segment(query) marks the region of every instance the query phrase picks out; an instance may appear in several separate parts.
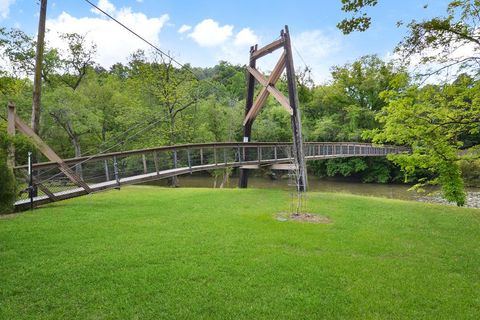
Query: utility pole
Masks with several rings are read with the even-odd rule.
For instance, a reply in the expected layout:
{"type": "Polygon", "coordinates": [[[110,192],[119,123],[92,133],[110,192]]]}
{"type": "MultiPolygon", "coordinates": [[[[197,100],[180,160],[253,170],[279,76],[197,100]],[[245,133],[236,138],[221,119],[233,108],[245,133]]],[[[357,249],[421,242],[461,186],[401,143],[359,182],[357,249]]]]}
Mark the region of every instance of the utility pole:
{"type": "Polygon", "coordinates": [[[44,51],[45,25],[46,20],[47,0],[40,0],[40,11],[37,40],[36,57],[35,65],[34,82],[33,95],[32,108],[31,127],[36,134],[39,134],[40,125],[41,103],[42,70],[44,51]]]}

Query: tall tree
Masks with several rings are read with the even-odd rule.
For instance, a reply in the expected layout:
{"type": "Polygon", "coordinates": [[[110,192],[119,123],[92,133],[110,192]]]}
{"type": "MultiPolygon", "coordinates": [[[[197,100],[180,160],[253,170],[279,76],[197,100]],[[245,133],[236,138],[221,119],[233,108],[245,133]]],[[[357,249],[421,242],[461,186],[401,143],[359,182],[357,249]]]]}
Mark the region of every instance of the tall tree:
{"type": "Polygon", "coordinates": [[[433,174],[433,179],[425,179],[418,187],[428,184],[440,185],[446,199],[462,206],[465,202],[464,182],[461,175],[460,161],[480,158],[480,145],[472,146],[465,151],[464,137],[473,135],[478,137],[480,133],[480,82],[473,80],[470,76],[462,75],[452,84],[420,86],[414,85],[403,90],[397,89],[386,91],[383,95],[388,104],[377,117],[378,121],[383,124],[383,128],[370,131],[364,134],[378,143],[391,143],[411,146],[411,153],[389,156],[392,160],[399,164],[407,174],[413,174],[419,170],[427,170],[433,174]]]}

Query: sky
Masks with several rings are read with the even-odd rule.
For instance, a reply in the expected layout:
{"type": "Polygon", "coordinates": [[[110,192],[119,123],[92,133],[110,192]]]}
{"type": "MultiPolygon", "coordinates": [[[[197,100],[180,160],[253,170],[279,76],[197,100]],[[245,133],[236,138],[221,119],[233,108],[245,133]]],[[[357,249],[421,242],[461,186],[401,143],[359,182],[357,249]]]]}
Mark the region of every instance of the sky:
{"type": "MultiPolygon", "coordinates": [[[[300,69],[306,65],[312,68],[312,74],[316,84],[330,80],[330,71],[333,66],[349,63],[364,55],[375,54],[384,59],[389,59],[395,46],[406,34],[406,27],[397,27],[397,21],[421,20],[445,14],[448,1],[440,0],[380,0],[377,6],[366,11],[372,18],[371,28],[367,31],[344,35],[336,28],[336,24],[348,15],[341,12],[341,0],[244,0],[240,1],[196,0],[90,0],[142,36],[173,56],[181,62],[200,67],[210,67],[222,60],[241,65],[248,63],[250,46],[258,43],[259,47],[267,44],[278,38],[280,30],[287,24],[291,32],[295,66],[300,69]]],[[[47,40],[50,45],[61,48],[65,47],[58,34],[75,32],[86,36],[88,40],[97,45],[96,61],[106,68],[117,62],[125,63],[133,52],[139,49],[150,50],[147,45],[93,8],[85,0],[49,0],[47,10],[47,40]]],[[[39,0],[0,0],[0,27],[18,28],[35,37],[38,23],[39,0]]],[[[272,70],[276,56],[271,56],[257,63],[262,71],[272,70]]]]}

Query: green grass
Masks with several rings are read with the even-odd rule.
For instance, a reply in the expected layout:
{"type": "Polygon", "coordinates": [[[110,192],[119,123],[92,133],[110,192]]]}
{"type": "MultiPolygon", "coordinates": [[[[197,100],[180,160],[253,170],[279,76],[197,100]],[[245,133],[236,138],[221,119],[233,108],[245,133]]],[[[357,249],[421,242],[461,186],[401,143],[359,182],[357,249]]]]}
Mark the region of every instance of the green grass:
{"type": "Polygon", "coordinates": [[[33,212],[0,219],[0,319],[259,319],[352,319],[478,319],[480,312],[480,210],[338,194],[309,193],[309,211],[329,216],[334,223],[326,225],[276,221],[275,214],[288,208],[289,195],[282,191],[256,190],[166,189],[151,187],[132,187],[58,203],[33,212]]]}

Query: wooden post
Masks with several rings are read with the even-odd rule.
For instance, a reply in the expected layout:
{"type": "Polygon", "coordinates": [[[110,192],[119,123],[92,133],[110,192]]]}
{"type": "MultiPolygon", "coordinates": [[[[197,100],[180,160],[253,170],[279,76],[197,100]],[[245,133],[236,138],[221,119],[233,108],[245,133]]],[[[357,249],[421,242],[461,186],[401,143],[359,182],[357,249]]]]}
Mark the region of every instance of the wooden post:
{"type": "Polygon", "coordinates": [[[30,209],[33,210],[34,202],[34,188],[33,179],[32,160],[32,152],[28,152],[28,169],[29,185],[29,189],[28,187],[29,192],[30,204],[30,209]]]}
{"type": "Polygon", "coordinates": [[[32,108],[31,127],[35,134],[39,134],[39,130],[41,107],[41,90],[42,70],[44,50],[45,27],[47,4],[47,0],[40,0],[40,9],[38,30],[37,43],[35,64],[34,85],[32,104],[32,108]]]}
{"type": "Polygon", "coordinates": [[[106,181],[110,181],[109,171],[108,166],[108,162],[105,158],[104,163],[105,177],[106,181]]]}
{"type": "MultiPolygon", "coordinates": [[[[12,102],[8,102],[8,122],[7,133],[12,137],[14,137],[16,132],[15,127],[16,105],[12,102]]],[[[9,144],[8,153],[7,163],[8,167],[13,169],[15,165],[15,147],[12,142],[12,144],[9,144]]]]}
{"type": "Polygon", "coordinates": [[[153,153],[154,164],[155,166],[155,170],[157,174],[158,176],[159,174],[159,166],[158,162],[157,153],[155,150],[153,153]]]}
{"type": "MultiPolygon", "coordinates": [[[[253,105],[254,100],[255,86],[255,78],[250,72],[248,75],[248,82],[246,102],[245,109],[245,116],[247,116],[249,112],[253,105]]],[[[239,188],[247,188],[248,184],[248,170],[244,169],[240,169],[239,188]]],[[[245,123],[244,128],[244,133],[243,142],[250,142],[253,120],[245,123]]],[[[250,46],[250,56],[249,67],[256,68],[256,58],[254,58],[254,54],[257,50],[257,46],[250,46]]],[[[247,153],[244,147],[242,160],[246,161],[247,157],[247,153]]]]}
{"type": "Polygon", "coordinates": [[[203,156],[203,148],[200,148],[200,163],[202,166],[204,161],[203,156]]]}
{"type": "Polygon", "coordinates": [[[147,166],[146,158],[145,154],[142,154],[143,170],[145,175],[146,174],[148,173],[147,166]]]}
{"type": "Polygon", "coordinates": [[[113,156],[114,172],[115,179],[117,184],[117,189],[120,189],[120,180],[118,168],[118,164],[116,156],[113,156]]]}
{"type": "Polygon", "coordinates": [[[301,125],[301,117],[299,107],[298,93],[297,93],[295,73],[293,58],[291,47],[291,43],[288,26],[285,26],[285,32],[283,32],[284,43],[286,54],[286,68],[288,87],[290,105],[293,110],[293,114],[291,117],[291,121],[293,133],[293,144],[295,161],[298,165],[299,175],[297,183],[297,187],[298,191],[307,191],[307,174],[306,170],[301,125]]]}
{"type": "Polygon", "coordinates": [[[190,149],[187,149],[187,156],[188,164],[190,171],[191,174],[192,172],[192,167],[191,158],[190,149]]]}

